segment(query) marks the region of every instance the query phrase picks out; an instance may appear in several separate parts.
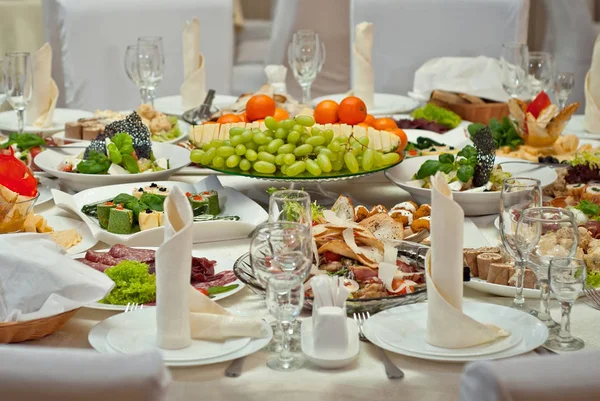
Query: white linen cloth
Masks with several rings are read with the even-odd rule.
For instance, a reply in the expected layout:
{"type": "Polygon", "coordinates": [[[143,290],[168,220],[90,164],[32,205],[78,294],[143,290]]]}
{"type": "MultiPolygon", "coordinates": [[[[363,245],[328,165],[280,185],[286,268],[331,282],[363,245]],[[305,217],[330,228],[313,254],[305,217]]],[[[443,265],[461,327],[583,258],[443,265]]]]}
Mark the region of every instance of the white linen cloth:
{"type": "Polygon", "coordinates": [[[51,127],[59,93],[58,87],[52,77],[52,49],[48,43],[46,43],[32,55],[32,64],[33,86],[32,96],[26,111],[26,123],[29,125],[34,125],[41,128],[51,127]]]}
{"type": "Polygon", "coordinates": [[[428,304],[428,313],[426,341],[432,345],[445,348],[466,348],[490,342],[498,338],[510,334],[498,328],[482,324],[462,313],[463,299],[463,231],[464,213],[461,207],[452,198],[452,193],[441,172],[437,172],[432,181],[431,222],[431,249],[428,253],[425,267],[426,273],[428,304]]]}
{"type": "Polygon", "coordinates": [[[373,24],[369,22],[361,22],[356,26],[355,31],[354,42],[352,46],[352,91],[353,95],[363,100],[368,108],[374,107],[374,72],[372,64],[373,32],[373,24]]]}
{"type": "Polygon", "coordinates": [[[201,25],[200,44],[205,59],[206,79],[217,94],[230,94],[233,60],[233,6],[231,1],[215,0],[177,0],[161,1],[131,0],[47,0],[43,2],[44,12],[44,35],[53,48],[53,74],[60,91],[58,106],[88,110],[104,109],[121,110],[130,110],[140,105],[139,92],[134,83],[126,76],[123,59],[127,45],[134,44],[139,36],[162,36],[165,55],[164,77],[157,89],[157,97],[180,94],[180,87],[183,81],[182,26],[193,16],[198,16],[201,25]]]}
{"type": "Polygon", "coordinates": [[[0,345],[0,387],[3,400],[32,401],[36,400],[55,401],[161,401],[165,399],[166,390],[172,379],[165,367],[158,352],[134,355],[100,354],[95,351],[11,345],[0,345]]]}
{"type": "Polygon", "coordinates": [[[190,285],[192,240],[193,236],[193,213],[188,199],[179,187],[174,187],[165,201],[165,240],[156,253],[156,273],[157,297],[156,306],[158,347],[166,349],[182,349],[192,344],[192,338],[207,340],[220,340],[232,337],[263,337],[268,334],[259,319],[235,316],[198,291],[190,285]]]}
{"type": "Polygon", "coordinates": [[[585,112],[584,127],[586,131],[600,134],[600,34],[596,40],[594,47],[593,56],[591,66],[585,78],[585,100],[586,98],[585,112]]]}
{"type": "Polygon", "coordinates": [[[112,290],[114,283],[108,276],[88,267],[65,254],[64,250],[42,234],[4,234],[0,238],[0,322],[24,321],[52,316],[84,306],[102,299],[112,290]]]}
{"type": "Polygon", "coordinates": [[[412,95],[424,101],[428,100],[433,90],[440,90],[463,93],[501,102],[508,102],[508,96],[502,86],[502,69],[499,61],[493,58],[482,56],[478,57],[444,57],[432,59],[423,64],[415,73],[412,95]]]}
{"type": "Polygon", "coordinates": [[[529,0],[358,0],[351,0],[351,28],[363,21],[372,21],[376,33],[373,48],[373,66],[376,78],[375,92],[390,93],[405,95],[412,88],[414,75],[418,68],[428,60],[440,57],[474,57],[478,56],[499,57],[503,42],[527,42],[529,0]]]}
{"type": "Polygon", "coordinates": [[[180,89],[184,110],[188,110],[200,106],[203,102],[206,95],[206,75],[204,57],[200,50],[200,22],[198,18],[194,18],[190,21],[187,21],[184,27],[182,35],[183,49],[183,57],[184,79],[180,89]]]}
{"type": "Polygon", "coordinates": [[[598,363],[600,352],[585,351],[560,355],[544,356],[534,356],[494,361],[484,361],[471,363],[467,365],[461,378],[460,401],[528,401],[533,400],[556,401],[597,401],[600,394],[600,367],[598,363]]]}

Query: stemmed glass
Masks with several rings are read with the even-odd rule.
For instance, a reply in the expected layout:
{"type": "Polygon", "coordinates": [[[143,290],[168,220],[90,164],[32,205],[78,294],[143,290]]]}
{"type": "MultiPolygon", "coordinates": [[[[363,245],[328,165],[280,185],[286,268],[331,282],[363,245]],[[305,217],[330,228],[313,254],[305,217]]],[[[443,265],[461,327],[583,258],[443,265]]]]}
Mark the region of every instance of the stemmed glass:
{"type": "Polygon", "coordinates": [[[280,190],[271,194],[269,201],[269,221],[273,222],[280,221],[289,221],[296,222],[312,227],[312,222],[311,201],[310,196],[307,192],[299,190],[280,190]]]}
{"type": "Polygon", "coordinates": [[[553,59],[551,54],[547,52],[529,52],[528,61],[528,70],[530,95],[532,99],[534,98],[542,91],[548,92],[553,89],[554,72],[553,59]]]}
{"type": "Polygon", "coordinates": [[[531,268],[535,271],[541,295],[540,309],[536,316],[550,328],[555,328],[558,324],[552,320],[549,311],[549,301],[550,293],[548,283],[548,270],[551,260],[558,257],[572,258],[576,252],[578,241],[578,228],[573,214],[565,209],[550,207],[538,207],[525,210],[519,220],[515,237],[515,244],[523,258],[529,258],[531,268]]]}
{"type": "Polygon", "coordinates": [[[33,77],[30,53],[24,52],[13,52],[6,53],[3,67],[4,89],[5,95],[9,103],[17,113],[18,125],[18,132],[23,134],[24,126],[24,113],[31,99],[33,90],[33,77]]]}
{"type": "Polygon", "coordinates": [[[322,68],[326,58],[325,46],[316,32],[308,30],[300,30],[294,34],[291,42],[288,47],[288,61],[295,77],[302,89],[302,103],[308,105],[311,100],[311,86],[322,68]]]}
{"type": "Polygon", "coordinates": [[[281,371],[292,371],[301,368],[304,362],[302,358],[294,356],[290,350],[290,327],[302,309],[304,298],[303,280],[300,276],[285,274],[277,274],[269,277],[267,284],[267,306],[269,311],[277,320],[281,328],[283,335],[281,351],[278,357],[272,358],[267,362],[267,366],[274,370],[281,371]]]}
{"type": "Polygon", "coordinates": [[[150,100],[152,104],[155,98],[156,89],[160,83],[162,79],[164,74],[165,62],[165,57],[162,37],[145,36],[143,37],[138,37],[137,42],[138,46],[148,45],[152,46],[153,45],[157,46],[160,58],[160,69],[153,70],[152,74],[155,74],[153,85],[149,86],[147,89],[150,100]]]}
{"type": "Polygon", "coordinates": [[[550,262],[548,275],[549,277],[549,284],[552,292],[561,304],[561,319],[560,330],[557,337],[552,338],[545,343],[546,347],[559,351],[572,351],[581,349],[585,346],[583,340],[573,337],[570,332],[570,315],[572,306],[579,295],[582,291],[586,280],[586,265],[584,261],[580,259],[562,258],[555,258],[550,262]]]}
{"type": "Polygon", "coordinates": [[[558,103],[561,110],[566,106],[566,104],[574,85],[574,74],[569,72],[562,73],[557,73],[554,83],[554,89],[556,98],[558,103]]]}
{"type": "Polygon", "coordinates": [[[528,258],[528,254],[521,255],[518,251],[515,242],[515,236],[518,222],[524,210],[529,208],[542,206],[542,193],[541,182],[536,179],[520,177],[512,177],[504,180],[502,184],[499,222],[500,232],[503,245],[506,250],[516,261],[516,280],[515,284],[516,290],[515,296],[513,300],[513,307],[520,309],[526,308],[525,300],[523,296],[524,272],[527,265],[528,258]]]}
{"type": "Polygon", "coordinates": [[[157,45],[142,44],[144,45],[131,45],[127,47],[125,55],[125,69],[128,76],[138,87],[140,92],[142,104],[153,104],[154,98],[150,96],[155,92],[157,83],[162,79],[162,59],[157,45]]]}
{"type": "Polygon", "coordinates": [[[519,93],[524,85],[526,84],[527,77],[528,57],[528,48],[526,44],[520,43],[503,43],[502,48],[501,59],[500,57],[502,72],[502,84],[504,89],[510,97],[518,97],[519,93]]]}

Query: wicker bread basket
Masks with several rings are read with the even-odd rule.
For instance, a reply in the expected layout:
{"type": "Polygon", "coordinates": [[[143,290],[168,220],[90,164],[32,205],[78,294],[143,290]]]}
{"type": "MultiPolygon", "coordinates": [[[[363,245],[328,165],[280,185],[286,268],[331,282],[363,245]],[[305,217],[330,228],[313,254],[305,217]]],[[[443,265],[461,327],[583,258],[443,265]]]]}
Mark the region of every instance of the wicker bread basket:
{"type": "Polygon", "coordinates": [[[488,124],[491,118],[501,119],[509,114],[508,103],[491,102],[480,98],[478,103],[470,103],[464,99],[478,99],[471,96],[440,91],[434,91],[429,102],[441,107],[445,108],[459,115],[463,120],[478,123],[488,124]]]}
{"type": "Polygon", "coordinates": [[[39,339],[49,335],[55,332],[63,326],[79,309],[76,309],[56,315],[44,318],[21,322],[16,322],[0,323],[0,343],[15,343],[39,339]]]}

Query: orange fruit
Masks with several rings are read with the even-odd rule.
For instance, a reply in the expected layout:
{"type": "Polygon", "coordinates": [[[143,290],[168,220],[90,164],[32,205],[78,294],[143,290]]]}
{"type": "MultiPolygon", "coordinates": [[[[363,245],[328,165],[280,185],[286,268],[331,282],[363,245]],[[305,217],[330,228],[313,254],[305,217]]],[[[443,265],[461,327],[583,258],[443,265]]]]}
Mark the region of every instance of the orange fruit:
{"type": "Polygon", "coordinates": [[[396,152],[400,152],[404,150],[406,147],[408,143],[408,139],[406,134],[403,130],[399,128],[394,128],[396,129],[387,130],[392,134],[398,136],[400,140],[398,148],[397,147],[396,152]]]}
{"type": "Polygon", "coordinates": [[[363,122],[367,116],[367,108],[364,102],[360,99],[356,97],[352,96],[351,97],[347,97],[340,102],[338,109],[338,114],[340,122],[351,125],[354,125],[363,122]]]}
{"type": "Polygon", "coordinates": [[[253,121],[263,119],[268,116],[274,116],[276,109],[276,104],[274,100],[270,97],[263,94],[251,96],[246,105],[246,115],[249,121],[253,121]]]}
{"type": "Polygon", "coordinates": [[[372,123],[372,127],[378,130],[390,130],[398,128],[397,124],[396,123],[393,119],[389,118],[376,118],[372,123]]]}
{"type": "Polygon", "coordinates": [[[336,123],[338,122],[338,105],[336,101],[330,100],[324,100],[319,103],[315,108],[314,113],[315,122],[319,124],[336,123]]]}
{"type": "Polygon", "coordinates": [[[274,117],[276,121],[282,121],[286,119],[289,119],[289,114],[285,109],[281,108],[276,108],[275,112],[273,116],[274,117]]]}
{"type": "Polygon", "coordinates": [[[224,114],[218,118],[217,123],[221,124],[242,122],[242,120],[240,116],[235,114],[224,114]]]}
{"type": "Polygon", "coordinates": [[[240,119],[241,117],[242,122],[247,122],[245,123],[249,122],[249,121],[246,115],[246,112],[245,111],[240,114],[239,115],[240,119]]]}
{"type": "Polygon", "coordinates": [[[368,126],[372,126],[372,124],[375,119],[373,115],[369,114],[368,113],[363,123],[367,124],[368,126]]]}

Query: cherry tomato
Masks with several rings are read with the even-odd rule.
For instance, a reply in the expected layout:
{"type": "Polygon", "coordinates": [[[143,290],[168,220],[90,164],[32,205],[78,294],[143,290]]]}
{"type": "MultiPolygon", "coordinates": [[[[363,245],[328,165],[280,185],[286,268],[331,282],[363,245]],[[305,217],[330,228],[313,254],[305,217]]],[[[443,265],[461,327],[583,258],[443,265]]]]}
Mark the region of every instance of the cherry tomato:
{"type": "Polygon", "coordinates": [[[197,290],[203,294],[207,296],[208,296],[208,291],[206,289],[202,288],[198,288],[197,290]]]}
{"type": "Polygon", "coordinates": [[[327,263],[328,263],[341,260],[341,255],[328,251],[327,250],[324,254],[324,257],[327,263]]]}
{"type": "Polygon", "coordinates": [[[526,112],[530,113],[537,119],[541,112],[546,108],[551,105],[551,101],[547,94],[542,90],[536,97],[527,107],[526,112]]]}

